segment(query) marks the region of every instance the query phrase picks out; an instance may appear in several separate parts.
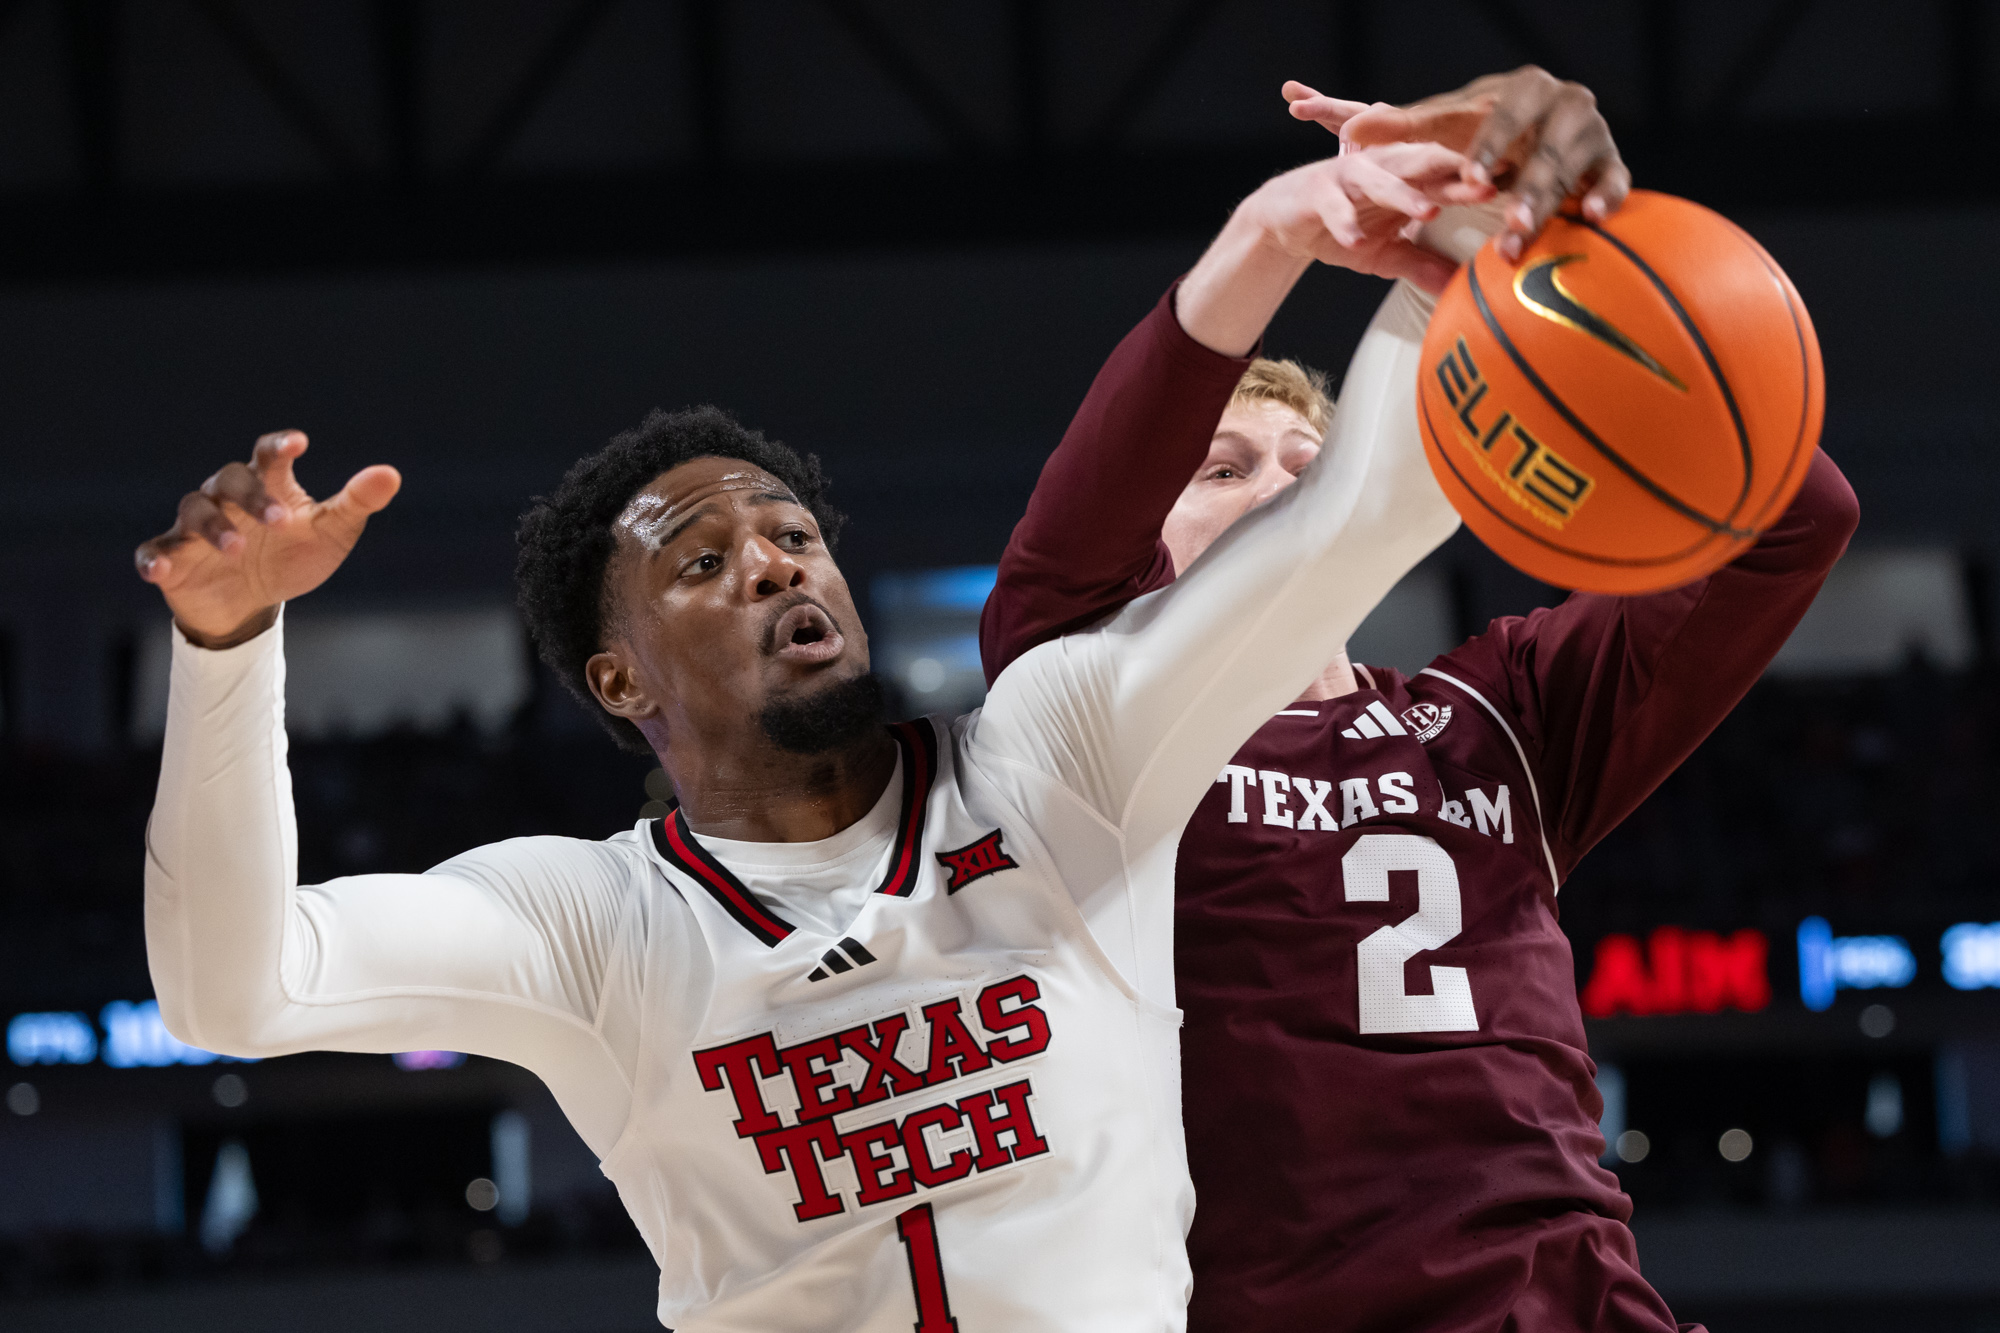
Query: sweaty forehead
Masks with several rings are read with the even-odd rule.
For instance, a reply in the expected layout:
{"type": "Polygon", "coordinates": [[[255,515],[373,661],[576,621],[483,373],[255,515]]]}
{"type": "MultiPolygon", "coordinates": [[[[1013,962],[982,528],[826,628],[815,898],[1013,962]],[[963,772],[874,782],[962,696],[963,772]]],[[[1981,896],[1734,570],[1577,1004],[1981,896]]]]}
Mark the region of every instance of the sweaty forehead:
{"type": "Polygon", "coordinates": [[[741,459],[705,457],[688,461],[661,474],[632,497],[613,525],[619,532],[650,548],[659,545],[705,504],[718,499],[725,501],[767,497],[798,503],[786,485],[771,474],[741,459]]]}

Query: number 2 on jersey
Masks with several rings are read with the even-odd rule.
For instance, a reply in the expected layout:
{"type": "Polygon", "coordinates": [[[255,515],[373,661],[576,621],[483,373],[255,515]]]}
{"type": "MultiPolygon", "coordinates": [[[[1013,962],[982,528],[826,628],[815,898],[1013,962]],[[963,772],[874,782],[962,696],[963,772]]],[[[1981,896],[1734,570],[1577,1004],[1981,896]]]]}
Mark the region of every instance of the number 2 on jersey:
{"type": "Polygon", "coordinates": [[[1435,949],[1457,936],[1462,928],[1461,896],[1456,869],[1448,853],[1429,837],[1411,834],[1372,833],[1361,835],[1341,860],[1346,902],[1386,902],[1390,899],[1389,874],[1393,871],[1415,871],[1418,884],[1418,911],[1404,921],[1380,928],[1358,943],[1358,1030],[1362,1034],[1475,1031],[1479,1025],[1465,968],[1431,965],[1432,995],[1409,995],[1405,989],[1405,963],[1419,952],[1435,949]]]}
{"type": "Polygon", "coordinates": [[[897,1216],[898,1234],[907,1252],[918,1315],[914,1333],[956,1333],[959,1324],[950,1311],[931,1204],[922,1204],[909,1209],[897,1216]]]}

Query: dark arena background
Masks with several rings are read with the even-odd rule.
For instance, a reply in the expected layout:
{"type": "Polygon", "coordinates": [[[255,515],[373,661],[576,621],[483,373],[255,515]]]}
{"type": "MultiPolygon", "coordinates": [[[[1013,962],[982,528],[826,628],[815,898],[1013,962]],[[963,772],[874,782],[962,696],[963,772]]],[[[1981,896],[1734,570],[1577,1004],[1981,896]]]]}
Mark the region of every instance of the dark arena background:
{"type": "MultiPolygon", "coordinates": [[[[570,462],[652,407],[710,400],[827,461],[854,528],[841,553],[904,711],[968,707],[981,692],[971,628],[1009,528],[1100,360],[1258,181],[1332,147],[1278,99],[1287,76],[1348,97],[1408,100],[1530,61],[1595,89],[1640,185],[1688,195],[1743,222],[1794,276],[1823,338],[1828,384],[1825,442],[1863,502],[1856,544],[1762,684],[1680,772],[1582,865],[1560,898],[1606,1100],[1607,1158],[1633,1196],[1642,1264],[1681,1317],[1723,1332],[2000,1329],[2000,702],[1993,573],[2000,556],[2000,175],[2000,6],[1979,0],[1153,0],[542,0],[5,0],[0,9],[0,966],[0,1326],[10,1330],[641,1330],[653,1327],[653,1264],[593,1161],[537,1082],[518,1068],[443,1051],[226,1062],[173,1041],[149,1000],[140,873],[164,710],[166,614],[131,571],[131,547],[170,522],[176,496],[269,428],[308,429],[305,484],[324,493],[362,463],[394,461],[407,481],[346,568],[292,616],[291,715],[303,878],[426,866],[474,843],[530,832],[606,836],[661,795],[532,661],[510,601],[513,517],[570,462]]],[[[1403,585],[1359,635],[1356,658],[1411,669],[1493,618],[1554,600],[1460,534],[1403,585]]],[[[1379,296],[1379,282],[1315,271],[1272,329],[1271,350],[1337,370],[1379,296]]]]}

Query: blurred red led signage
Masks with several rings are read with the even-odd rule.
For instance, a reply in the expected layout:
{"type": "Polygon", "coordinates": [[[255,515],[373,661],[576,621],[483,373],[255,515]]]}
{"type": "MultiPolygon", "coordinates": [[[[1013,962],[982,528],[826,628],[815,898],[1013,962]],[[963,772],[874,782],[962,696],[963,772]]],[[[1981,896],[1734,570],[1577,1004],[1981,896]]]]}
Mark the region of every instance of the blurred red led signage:
{"type": "Polygon", "coordinates": [[[1760,930],[1744,929],[1727,936],[1707,931],[1686,931],[1670,925],[1655,929],[1643,946],[1635,936],[1614,933],[1598,940],[1591,976],[1580,994],[1584,1014],[1600,1018],[1622,1013],[1645,1015],[1718,1012],[1726,1006],[1751,1013],[1763,1010],[1771,1000],[1766,938],[1760,930]]]}

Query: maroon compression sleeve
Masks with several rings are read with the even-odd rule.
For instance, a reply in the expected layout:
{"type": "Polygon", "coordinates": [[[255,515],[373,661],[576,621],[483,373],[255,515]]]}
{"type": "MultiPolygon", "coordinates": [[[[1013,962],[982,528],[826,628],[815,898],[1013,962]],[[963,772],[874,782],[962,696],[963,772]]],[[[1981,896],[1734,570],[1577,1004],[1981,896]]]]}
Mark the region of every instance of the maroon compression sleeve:
{"type": "Polygon", "coordinates": [[[1629,814],[1699,745],[1756,681],[1807,609],[1856,527],[1859,509],[1853,491],[1831,459],[1819,452],[1791,506],[1752,548],[1714,574],[1678,589],[1639,598],[1575,593],[1556,607],[1502,620],[1433,665],[1482,689],[1521,725],[1558,870],[1565,877],[1585,852],[1629,814]]]}
{"type": "Polygon", "coordinates": [[[1232,392],[1252,357],[1231,358],[1202,347],[1181,328],[1172,305],[1177,283],[1110,355],[1044,470],[1000,561],[997,583],[982,612],[980,641],[988,683],[1020,653],[1109,613],[1133,598],[1171,582],[1175,570],[1159,535],[1166,517],[1206,453],[1232,392]]]}

